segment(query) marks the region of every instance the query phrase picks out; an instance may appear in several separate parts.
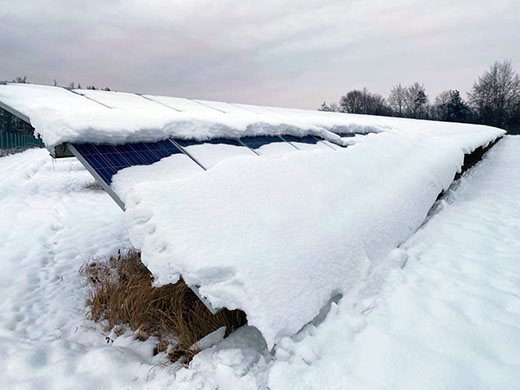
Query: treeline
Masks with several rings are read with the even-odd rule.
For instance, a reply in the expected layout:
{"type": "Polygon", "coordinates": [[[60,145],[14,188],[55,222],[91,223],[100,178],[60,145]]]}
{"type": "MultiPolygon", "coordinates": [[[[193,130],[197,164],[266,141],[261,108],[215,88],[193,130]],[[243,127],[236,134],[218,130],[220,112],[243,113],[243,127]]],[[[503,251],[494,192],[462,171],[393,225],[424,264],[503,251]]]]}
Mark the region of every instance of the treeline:
{"type": "Polygon", "coordinates": [[[466,101],[462,98],[458,90],[448,90],[441,92],[432,102],[427,94],[424,85],[417,82],[407,86],[399,84],[394,87],[386,99],[380,94],[371,92],[365,88],[361,90],[352,90],[340,98],[338,103],[323,103],[319,110],[361,114],[377,115],[432,120],[484,124],[503,128],[513,133],[520,133],[520,78],[509,61],[495,63],[474,82],[472,89],[468,94],[466,101]]]}

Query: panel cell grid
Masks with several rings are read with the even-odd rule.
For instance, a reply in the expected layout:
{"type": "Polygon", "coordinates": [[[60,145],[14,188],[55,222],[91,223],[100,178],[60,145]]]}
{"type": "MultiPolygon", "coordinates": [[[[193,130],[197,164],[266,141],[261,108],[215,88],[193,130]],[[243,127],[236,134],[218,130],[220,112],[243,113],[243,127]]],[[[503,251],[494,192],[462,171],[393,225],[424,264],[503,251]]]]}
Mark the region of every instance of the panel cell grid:
{"type": "Polygon", "coordinates": [[[277,136],[251,136],[249,137],[244,137],[240,139],[243,143],[252,149],[258,149],[263,146],[272,143],[285,142],[284,140],[277,136]]]}
{"type": "Polygon", "coordinates": [[[329,150],[334,149],[333,147],[328,145],[316,136],[308,135],[303,137],[299,137],[290,135],[284,135],[283,138],[301,150],[307,150],[309,151],[321,149],[324,150],[329,150]]]}
{"type": "Polygon", "coordinates": [[[284,135],[283,138],[288,141],[291,142],[301,143],[310,144],[316,144],[320,141],[319,140],[309,135],[302,137],[298,137],[290,135],[284,135]]]}
{"type": "Polygon", "coordinates": [[[173,154],[182,153],[178,148],[169,141],[167,140],[158,142],[140,143],[120,145],[110,145],[76,144],[73,145],[87,162],[101,177],[107,184],[111,184],[112,178],[119,170],[136,165],[149,165],[173,154]]]}
{"type": "Polygon", "coordinates": [[[187,147],[195,145],[206,144],[224,144],[236,146],[242,146],[239,141],[235,139],[221,138],[215,138],[211,139],[202,141],[193,140],[179,139],[174,139],[174,141],[183,147],[187,147]]]}

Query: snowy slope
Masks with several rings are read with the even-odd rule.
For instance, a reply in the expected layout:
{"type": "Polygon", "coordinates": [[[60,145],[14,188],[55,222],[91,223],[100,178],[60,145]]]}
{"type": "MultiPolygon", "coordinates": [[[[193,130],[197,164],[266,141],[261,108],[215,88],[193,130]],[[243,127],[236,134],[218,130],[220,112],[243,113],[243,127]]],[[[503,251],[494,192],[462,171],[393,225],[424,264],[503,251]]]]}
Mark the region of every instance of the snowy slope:
{"type": "Polygon", "coordinates": [[[302,339],[295,343],[291,341],[277,352],[278,359],[271,369],[270,386],[271,390],[291,388],[307,389],[328,388],[372,389],[515,389],[520,387],[520,274],[520,137],[508,137],[493,148],[480,164],[460,181],[427,224],[402,246],[402,253],[409,258],[403,270],[395,272],[364,317],[348,315],[348,305],[340,304],[318,329],[309,330],[302,339]]]}
{"type": "Polygon", "coordinates": [[[407,260],[404,267],[395,269],[385,283],[380,279],[374,295],[362,301],[344,298],[332,307],[326,317],[307,326],[295,336],[282,339],[273,354],[269,353],[261,336],[254,328],[245,327],[217,345],[197,355],[188,368],[162,364],[165,356],[152,357],[152,344],[136,341],[126,333],[107,345],[100,327],[84,319],[84,289],[81,285],[78,270],[82,261],[96,255],[106,255],[129,244],[122,221],[122,213],[105,193],[82,189],[91,179],[74,160],[52,161],[44,150],[36,150],[0,159],[0,198],[0,259],[3,271],[0,275],[0,345],[0,388],[15,389],[211,389],[454,389],[515,389],[520,387],[519,365],[520,335],[520,171],[520,137],[507,137],[495,146],[474,169],[464,176],[425,225],[392,255],[407,260]]]}

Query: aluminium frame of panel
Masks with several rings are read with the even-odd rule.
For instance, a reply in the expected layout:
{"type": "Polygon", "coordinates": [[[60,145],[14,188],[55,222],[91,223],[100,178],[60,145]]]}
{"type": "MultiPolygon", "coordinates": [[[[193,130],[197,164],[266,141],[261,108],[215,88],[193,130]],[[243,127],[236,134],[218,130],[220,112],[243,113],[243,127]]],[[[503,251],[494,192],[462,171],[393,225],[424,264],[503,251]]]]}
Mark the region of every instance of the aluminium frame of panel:
{"type": "Polygon", "coordinates": [[[125,210],[125,204],[121,199],[112,189],[108,183],[106,183],[96,171],[73,145],[67,142],[66,147],[81,163],[89,172],[101,186],[109,195],[124,212],[125,210]]]}

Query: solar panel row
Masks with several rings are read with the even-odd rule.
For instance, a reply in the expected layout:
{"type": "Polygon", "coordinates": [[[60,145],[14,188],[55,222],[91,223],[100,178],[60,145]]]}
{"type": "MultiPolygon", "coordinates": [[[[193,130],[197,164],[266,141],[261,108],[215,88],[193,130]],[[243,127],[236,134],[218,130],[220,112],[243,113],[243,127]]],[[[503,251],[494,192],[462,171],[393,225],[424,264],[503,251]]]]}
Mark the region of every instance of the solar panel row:
{"type": "Polygon", "coordinates": [[[158,142],[115,145],[74,144],[74,146],[87,162],[99,175],[107,184],[111,184],[112,176],[120,170],[131,166],[140,165],[149,165],[173,154],[182,152],[168,140],[158,142]]]}
{"type": "MultiPolygon", "coordinates": [[[[203,141],[176,139],[156,142],[146,142],[130,144],[116,145],[72,144],[72,152],[84,163],[94,176],[103,181],[102,185],[105,189],[109,189],[114,175],[119,171],[132,166],[153,164],[166,157],[176,154],[184,155],[186,159],[191,159],[203,169],[209,168],[221,160],[232,156],[257,154],[262,155],[275,155],[298,149],[321,148],[319,147],[335,149],[325,141],[313,136],[298,137],[292,136],[252,136],[236,139],[220,138],[203,141]]],[[[120,199],[116,199],[117,195],[110,193],[119,205],[123,207],[120,199]]]]}

